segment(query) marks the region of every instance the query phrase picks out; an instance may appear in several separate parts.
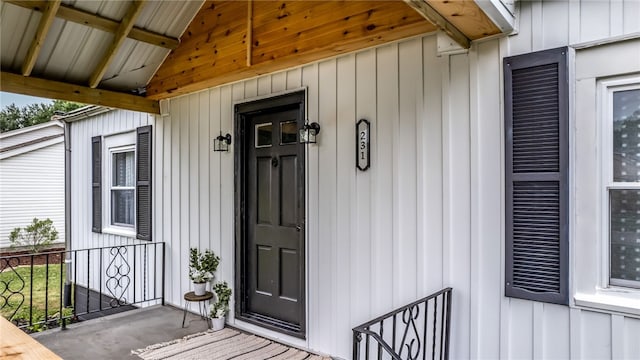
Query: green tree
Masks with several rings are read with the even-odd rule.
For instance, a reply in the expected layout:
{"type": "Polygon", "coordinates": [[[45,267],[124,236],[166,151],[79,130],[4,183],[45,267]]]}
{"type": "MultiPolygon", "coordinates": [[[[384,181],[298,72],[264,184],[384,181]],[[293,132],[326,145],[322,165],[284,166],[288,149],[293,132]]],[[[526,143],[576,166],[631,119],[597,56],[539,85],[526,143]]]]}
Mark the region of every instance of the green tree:
{"type": "Polygon", "coordinates": [[[0,132],[4,132],[34,125],[49,121],[56,112],[68,112],[83,106],[82,104],[60,100],[55,100],[50,104],[31,104],[23,107],[19,107],[14,104],[10,104],[0,112],[0,132]]]}

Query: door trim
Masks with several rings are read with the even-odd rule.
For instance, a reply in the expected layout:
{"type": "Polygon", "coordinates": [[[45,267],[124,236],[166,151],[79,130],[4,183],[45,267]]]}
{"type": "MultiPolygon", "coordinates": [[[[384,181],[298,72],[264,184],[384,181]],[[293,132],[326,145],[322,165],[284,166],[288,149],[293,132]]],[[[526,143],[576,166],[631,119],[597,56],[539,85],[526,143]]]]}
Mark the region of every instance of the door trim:
{"type": "MultiPolygon", "coordinates": [[[[245,293],[247,279],[245,256],[247,239],[245,226],[246,216],[244,209],[247,183],[246,172],[247,163],[245,147],[246,147],[246,120],[248,116],[275,111],[279,108],[289,107],[297,104],[301,118],[306,120],[306,89],[296,90],[240,102],[234,104],[234,185],[235,269],[235,318],[242,321],[297,338],[306,339],[307,313],[307,294],[306,281],[307,273],[306,264],[307,256],[306,249],[307,233],[305,224],[303,233],[304,239],[301,243],[301,262],[302,268],[300,301],[302,308],[302,312],[299,331],[296,331],[284,323],[274,319],[268,319],[263,316],[249,313],[245,310],[247,297],[245,293]]],[[[304,165],[302,173],[304,175],[301,183],[305,204],[302,208],[303,225],[306,221],[306,165],[304,165]]],[[[301,156],[306,157],[306,148],[301,156]]]]}

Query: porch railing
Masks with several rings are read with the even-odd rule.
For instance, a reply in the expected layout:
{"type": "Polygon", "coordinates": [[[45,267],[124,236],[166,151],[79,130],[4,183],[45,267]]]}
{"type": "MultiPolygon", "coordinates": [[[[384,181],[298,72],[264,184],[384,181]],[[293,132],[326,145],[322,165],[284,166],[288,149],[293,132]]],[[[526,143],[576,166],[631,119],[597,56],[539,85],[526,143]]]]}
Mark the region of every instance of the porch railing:
{"type": "Polygon", "coordinates": [[[446,288],[433,294],[397,309],[361,325],[353,328],[353,359],[392,359],[396,360],[407,359],[413,360],[422,359],[449,359],[449,343],[452,288],[446,288]]]}
{"type": "Polygon", "coordinates": [[[81,320],[84,315],[102,312],[118,311],[123,307],[138,305],[164,304],[164,269],[165,247],[163,242],[145,244],[125,245],[74,250],[55,251],[26,255],[15,255],[0,257],[0,312],[8,319],[21,328],[28,331],[38,331],[49,327],[62,326],[71,321],[81,320]]]}

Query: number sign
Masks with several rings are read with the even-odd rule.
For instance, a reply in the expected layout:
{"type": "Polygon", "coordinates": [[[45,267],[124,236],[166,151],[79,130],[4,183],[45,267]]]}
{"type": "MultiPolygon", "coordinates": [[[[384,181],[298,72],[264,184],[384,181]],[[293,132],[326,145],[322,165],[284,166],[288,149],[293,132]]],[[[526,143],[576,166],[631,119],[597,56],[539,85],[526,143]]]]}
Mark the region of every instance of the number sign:
{"type": "Polygon", "coordinates": [[[357,168],[362,171],[366,171],[370,166],[370,123],[367,119],[362,119],[357,122],[356,127],[356,160],[357,168]]]}

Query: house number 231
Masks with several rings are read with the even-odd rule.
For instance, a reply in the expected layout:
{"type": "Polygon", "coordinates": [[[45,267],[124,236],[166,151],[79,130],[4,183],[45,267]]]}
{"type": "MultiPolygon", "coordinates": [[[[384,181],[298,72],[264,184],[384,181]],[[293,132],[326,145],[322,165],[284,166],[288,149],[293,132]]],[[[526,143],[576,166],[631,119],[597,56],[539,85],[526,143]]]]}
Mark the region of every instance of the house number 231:
{"type": "Polygon", "coordinates": [[[370,122],[365,119],[360,119],[356,125],[356,163],[359,170],[363,171],[367,170],[370,166],[370,122]]]}

